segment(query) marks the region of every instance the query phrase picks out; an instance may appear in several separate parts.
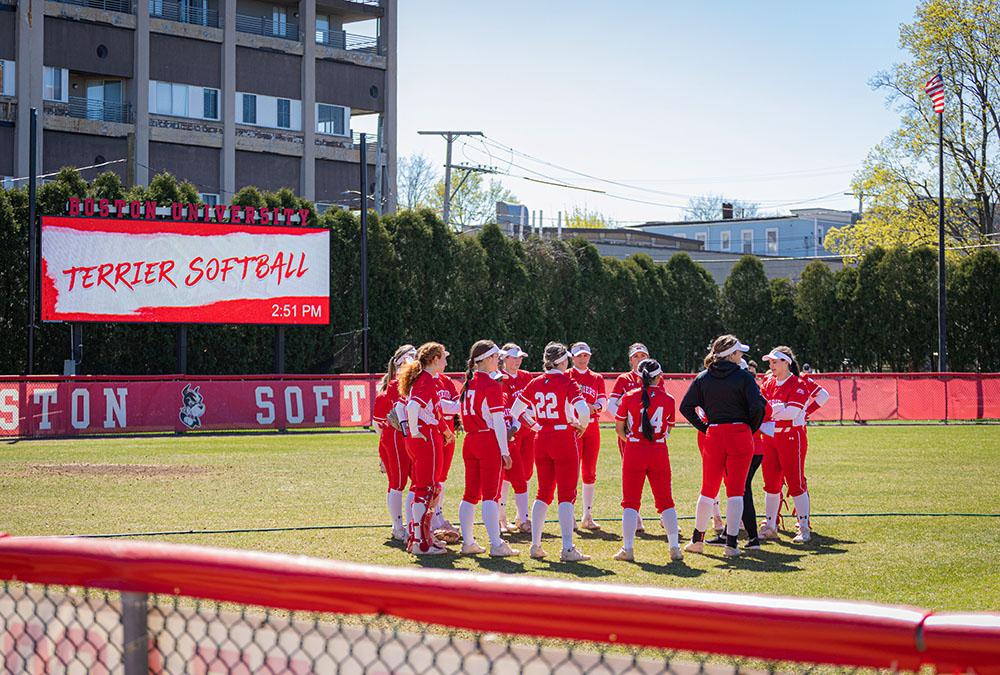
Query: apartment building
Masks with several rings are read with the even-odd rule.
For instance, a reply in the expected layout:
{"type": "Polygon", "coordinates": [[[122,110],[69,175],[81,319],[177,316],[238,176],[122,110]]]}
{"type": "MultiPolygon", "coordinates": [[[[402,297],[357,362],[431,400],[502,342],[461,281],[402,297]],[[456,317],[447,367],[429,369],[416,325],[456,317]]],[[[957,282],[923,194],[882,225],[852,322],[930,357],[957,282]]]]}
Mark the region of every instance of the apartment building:
{"type": "Polygon", "coordinates": [[[21,0],[0,0],[0,178],[28,175],[30,107],[38,108],[40,133],[37,160],[42,174],[70,165],[80,167],[126,159],[85,173],[88,178],[107,168],[142,185],[162,170],[193,182],[208,201],[227,202],[240,187],[252,185],[272,191],[286,186],[321,204],[359,205],[359,127],[368,131],[369,192],[380,194],[385,210],[395,209],[396,123],[396,0],[21,0]]]}

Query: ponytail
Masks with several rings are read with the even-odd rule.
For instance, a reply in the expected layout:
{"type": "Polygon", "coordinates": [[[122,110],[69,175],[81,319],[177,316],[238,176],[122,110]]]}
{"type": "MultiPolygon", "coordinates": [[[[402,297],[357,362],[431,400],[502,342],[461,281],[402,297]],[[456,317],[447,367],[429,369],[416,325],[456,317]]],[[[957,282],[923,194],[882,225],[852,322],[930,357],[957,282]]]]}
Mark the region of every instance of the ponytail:
{"type": "Polygon", "coordinates": [[[648,441],[652,441],[654,432],[649,415],[650,398],[649,389],[652,378],[650,378],[648,371],[642,371],[642,398],[641,421],[640,426],[643,434],[648,441]]]}
{"type": "Polygon", "coordinates": [[[406,344],[399,347],[393,355],[387,365],[385,373],[377,385],[377,391],[382,394],[387,390],[389,382],[395,379],[398,369],[406,362],[400,363],[406,356],[414,357],[416,353],[416,348],[412,345],[406,344]]]}
{"type": "Polygon", "coordinates": [[[483,339],[476,342],[472,345],[467,363],[466,377],[460,395],[460,400],[464,399],[469,384],[473,377],[475,368],[477,363],[485,358],[488,352],[494,350],[498,351],[496,345],[492,340],[483,339]]]}
{"type": "Polygon", "coordinates": [[[397,375],[399,393],[403,397],[408,397],[417,378],[426,367],[436,359],[444,355],[445,350],[442,344],[434,342],[429,342],[422,345],[417,351],[417,358],[402,366],[397,375]]]}

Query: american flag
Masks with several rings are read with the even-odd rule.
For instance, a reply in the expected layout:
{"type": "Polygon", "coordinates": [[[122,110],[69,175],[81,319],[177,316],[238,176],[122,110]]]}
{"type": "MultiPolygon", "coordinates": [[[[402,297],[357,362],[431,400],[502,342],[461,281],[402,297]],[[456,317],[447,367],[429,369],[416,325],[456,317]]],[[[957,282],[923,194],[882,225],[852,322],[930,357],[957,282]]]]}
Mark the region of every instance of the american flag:
{"type": "Polygon", "coordinates": [[[925,91],[930,97],[933,103],[933,108],[935,113],[940,114],[944,111],[944,87],[943,80],[939,72],[926,82],[925,91]]]}

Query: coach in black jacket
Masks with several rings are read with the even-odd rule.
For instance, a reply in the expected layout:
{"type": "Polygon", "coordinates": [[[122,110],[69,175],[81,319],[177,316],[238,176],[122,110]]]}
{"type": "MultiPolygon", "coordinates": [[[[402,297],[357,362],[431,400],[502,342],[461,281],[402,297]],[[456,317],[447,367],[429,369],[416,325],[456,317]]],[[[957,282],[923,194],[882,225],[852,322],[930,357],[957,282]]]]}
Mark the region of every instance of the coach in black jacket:
{"type": "Polygon", "coordinates": [[[740,361],[749,348],[733,335],[722,335],[715,340],[704,362],[706,367],[691,384],[680,405],[680,412],[705,438],[703,456],[702,486],[696,510],[695,532],[685,551],[703,553],[704,533],[710,521],[714,501],[724,479],[727,493],[726,542],[723,555],[734,557],[740,555],[737,540],[743,509],[743,490],[753,451],[753,434],[762,424],[766,403],[752,374],[741,368],[740,361]],[[697,408],[704,410],[704,420],[698,416],[697,408]]]}

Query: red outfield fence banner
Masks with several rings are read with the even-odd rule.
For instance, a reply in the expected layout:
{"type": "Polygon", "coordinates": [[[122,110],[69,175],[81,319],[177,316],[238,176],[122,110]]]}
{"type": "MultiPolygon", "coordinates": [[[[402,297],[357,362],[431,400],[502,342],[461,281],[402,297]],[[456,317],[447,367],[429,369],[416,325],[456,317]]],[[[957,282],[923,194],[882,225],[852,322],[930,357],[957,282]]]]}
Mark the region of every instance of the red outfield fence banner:
{"type": "MultiPolygon", "coordinates": [[[[0,377],[0,437],[50,437],[126,433],[329,428],[370,426],[372,404],[379,375],[154,376],[0,377]]],[[[973,421],[1000,419],[1000,374],[938,373],[879,374],[844,373],[819,375],[813,378],[831,394],[830,401],[811,416],[811,420],[847,423],[890,420],[973,421]]],[[[664,387],[679,402],[694,375],[667,375],[664,387]]],[[[608,391],[616,375],[605,375],[608,391]]],[[[612,422],[606,413],[600,421],[612,422]]]]}
{"type": "Polygon", "coordinates": [[[379,567],[294,556],[171,544],[40,537],[0,537],[0,578],[10,581],[0,589],[0,648],[8,670],[37,672],[144,672],[430,672],[749,672],[739,660],[728,670],[711,666],[711,654],[798,664],[984,674],[1000,673],[1000,614],[939,614],[916,607],[546,580],[522,576],[379,567]],[[335,615],[330,617],[273,615],[253,607],[335,615]],[[61,587],[83,587],[83,595],[61,587]],[[686,650],[680,656],[663,650],[686,650]]]}
{"type": "Polygon", "coordinates": [[[42,221],[42,319],[48,321],[157,322],[250,324],[329,324],[329,233],[326,229],[233,223],[194,223],[43,216],[42,221]]]}

